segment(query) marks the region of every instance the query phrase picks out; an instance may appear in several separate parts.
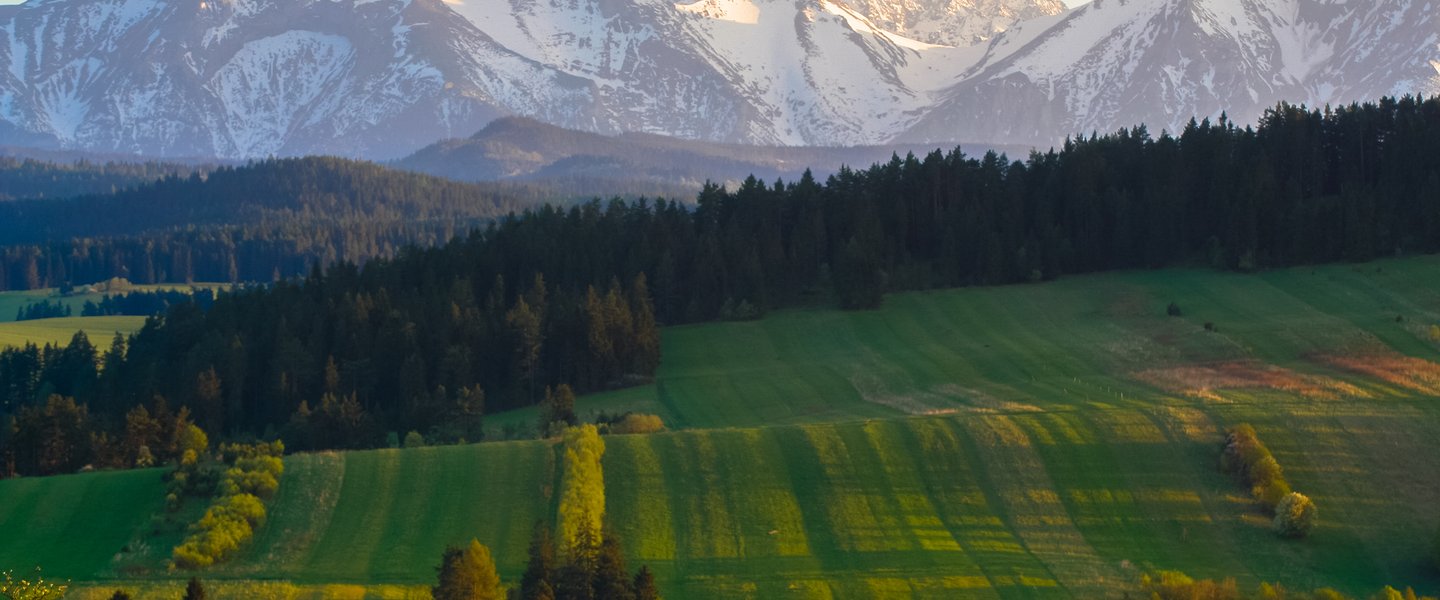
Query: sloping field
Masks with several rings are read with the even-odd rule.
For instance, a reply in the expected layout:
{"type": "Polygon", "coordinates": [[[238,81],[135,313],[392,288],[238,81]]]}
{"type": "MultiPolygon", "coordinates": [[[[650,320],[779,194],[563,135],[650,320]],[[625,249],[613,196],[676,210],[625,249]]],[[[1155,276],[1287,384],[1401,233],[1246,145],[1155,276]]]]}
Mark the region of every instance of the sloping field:
{"type": "MultiPolygon", "coordinates": [[[[879,312],[787,311],[758,322],[681,327],[665,331],[665,364],[654,386],[583,399],[580,411],[632,409],[658,413],[681,432],[608,438],[605,462],[609,516],[633,560],[653,566],[669,598],[1120,598],[1145,570],[1178,569],[1197,576],[1279,581],[1292,588],[1334,587],[1360,595],[1394,583],[1434,594],[1440,582],[1428,562],[1440,495],[1440,356],[1430,327],[1440,323],[1440,260],[1427,258],[1247,275],[1168,271],[1076,278],[1043,285],[897,295],[879,312]],[[1296,488],[1317,500],[1322,523],[1307,541],[1279,541],[1241,488],[1217,469],[1222,429],[1243,420],[1254,424],[1296,488]],[[1173,300],[1184,316],[1164,315],[1173,300]]],[[[555,513],[555,448],[542,442],[292,456],[266,527],[240,559],[205,575],[239,584],[278,580],[299,586],[299,597],[398,597],[430,582],[442,547],[474,537],[494,548],[504,578],[513,582],[522,568],[531,524],[555,513]]],[[[0,564],[24,566],[34,546],[51,574],[86,582],[144,576],[113,561],[117,541],[135,539],[164,494],[157,476],[125,473],[0,482],[0,564]],[[11,497],[80,494],[84,504],[58,513],[46,530],[20,525],[11,497]],[[154,502],[115,502],[79,490],[127,486],[154,502]],[[83,530],[94,534],[50,542],[46,534],[83,530]]],[[[155,571],[140,586],[159,589],[178,576],[155,571]]],[[[493,417],[493,424],[534,419],[522,412],[493,417]]],[[[151,549],[148,561],[158,566],[166,549],[151,549]]]]}
{"type": "MultiPolygon", "coordinates": [[[[1337,381],[1354,380],[1355,370],[1338,366],[1332,357],[1359,357],[1366,362],[1399,354],[1436,361],[1440,341],[1431,337],[1430,326],[1440,324],[1440,258],[1427,257],[1365,264],[1292,269],[1251,275],[1176,270],[1075,277],[1041,285],[982,288],[891,295],[881,311],[854,313],[825,310],[788,310],[756,322],[694,325],[664,329],[664,360],[654,385],[584,398],[580,413],[639,411],[660,414],[672,428],[742,427],[942,413],[1071,409],[1093,405],[1150,407],[1162,397],[1194,398],[1264,380],[1260,388],[1333,388],[1337,381]],[[1182,317],[1165,316],[1171,301],[1181,307],[1182,317]]],[[[528,409],[490,417],[493,430],[507,423],[532,425],[537,413],[528,409]]],[[[1412,394],[1415,389],[1392,385],[1373,390],[1371,377],[1353,384],[1378,394],[1412,394]]],[[[1326,394],[1344,396],[1354,391],[1341,387],[1326,394]]]]}
{"type": "MultiPolygon", "coordinates": [[[[1198,576],[1238,576],[1243,582],[1282,581],[1293,588],[1327,585],[1361,594],[1394,582],[1434,589],[1436,581],[1425,559],[1438,520],[1432,509],[1440,477],[1439,422],[1429,405],[1397,401],[1364,407],[1259,394],[1242,403],[1211,406],[951,416],[607,438],[606,475],[610,519],[635,560],[655,567],[670,598],[1107,597],[1131,588],[1143,569],[1181,569],[1198,576]],[[1311,494],[1322,509],[1322,526],[1301,543],[1277,540],[1238,486],[1215,468],[1220,427],[1241,418],[1256,423],[1297,488],[1311,494]]],[[[513,582],[522,568],[529,525],[553,514],[554,448],[538,441],[292,457],[266,532],[240,561],[208,573],[213,579],[285,580],[305,587],[428,584],[442,546],[475,536],[496,550],[503,576],[513,582]]],[[[62,506],[62,517],[44,531],[67,536],[40,551],[52,575],[88,579],[124,578],[106,569],[107,558],[159,502],[108,503],[98,496],[122,475],[95,475],[0,484],[0,506],[7,506],[15,484],[84,486],[84,506],[62,506]]],[[[41,532],[21,526],[22,549],[41,532]]],[[[152,472],[150,490],[157,500],[162,489],[152,472]]],[[[10,565],[30,554],[0,554],[10,565]]]]}
{"type": "Polygon", "coordinates": [[[62,345],[68,343],[77,331],[84,330],[91,343],[102,349],[108,348],[111,340],[117,332],[126,335],[136,332],[144,326],[145,317],[123,316],[107,316],[103,317],[73,317],[0,323],[0,348],[24,345],[29,342],[41,346],[48,344],[62,345]]]}

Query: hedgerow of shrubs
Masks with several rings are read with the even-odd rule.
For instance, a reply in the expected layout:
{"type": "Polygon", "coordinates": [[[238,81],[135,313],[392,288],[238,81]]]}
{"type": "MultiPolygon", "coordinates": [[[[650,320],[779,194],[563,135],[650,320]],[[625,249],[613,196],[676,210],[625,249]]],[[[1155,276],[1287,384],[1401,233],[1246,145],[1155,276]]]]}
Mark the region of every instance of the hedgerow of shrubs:
{"type": "Polygon", "coordinates": [[[188,570],[201,569],[225,560],[253,538],[254,530],[264,524],[267,515],[262,499],[271,499],[278,489],[280,477],[283,473],[283,444],[277,442],[249,445],[228,445],[222,447],[222,453],[231,467],[226,469],[217,486],[217,496],[202,518],[191,526],[191,534],[171,552],[174,568],[188,570]]]}
{"type": "MultiPolygon", "coordinates": [[[[1145,597],[1151,600],[1355,600],[1333,589],[1323,588],[1307,593],[1288,590],[1279,584],[1261,583],[1254,593],[1243,593],[1231,577],[1222,581],[1208,580],[1195,580],[1181,572],[1164,571],[1142,577],[1141,586],[1145,597]]],[[[1387,586],[1378,593],[1369,597],[1374,600],[1435,600],[1434,598],[1417,596],[1413,589],[1408,588],[1403,592],[1387,586]]]]}
{"type": "Polygon", "coordinates": [[[1239,478],[1250,488],[1252,495],[1269,513],[1274,515],[1273,528],[1281,537],[1301,538],[1307,536],[1318,520],[1318,510],[1313,501],[1305,495],[1294,492],[1284,477],[1283,470],[1272,454],[1259,439],[1253,427],[1248,424],[1241,424],[1229,430],[1222,455],[1222,469],[1239,478]]]}
{"type": "Polygon", "coordinates": [[[1293,490],[1285,479],[1281,467],[1268,449],[1259,439],[1253,427],[1248,424],[1241,424],[1229,430],[1222,455],[1222,470],[1237,477],[1250,488],[1253,497],[1269,512],[1273,512],[1277,505],[1293,490]]]}
{"type": "Polygon", "coordinates": [[[652,414],[634,413],[626,413],[618,419],[610,423],[604,431],[606,433],[620,435],[658,433],[665,430],[665,426],[661,417],[652,414]]]}

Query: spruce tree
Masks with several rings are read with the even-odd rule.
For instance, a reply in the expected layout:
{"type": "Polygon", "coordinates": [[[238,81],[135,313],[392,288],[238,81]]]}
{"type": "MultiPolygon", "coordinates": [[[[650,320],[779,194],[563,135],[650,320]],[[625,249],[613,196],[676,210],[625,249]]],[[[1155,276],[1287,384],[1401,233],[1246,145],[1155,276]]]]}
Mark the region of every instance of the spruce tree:
{"type": "Polygon", "coordinates": [[[476,540],[472,540],[467,548],[450,547],[446,549],[442,557],[442,562],[439,568],[437,585],[432,588],[432,596],[437,600],[502,600],[504,596],[490,551],[476,540]]]}
{"type": "Polygon", "coordinates": [[[551,530],[542,520],[535,524],[529,549],[529,559],[520,583],[520,600],[553,600],[554,592],[552,580],[555,568],[555,553],[551,530]]]}
{"type": "Polygon", "coordinates": [[[207,596],[205,589],[197,578],[192,577],[189,581],[187,585],[183,600],[205,600],[207,596]]]}
{"type": "Polygon", "coordinates": [[[596,600],[635,600],[635,596],[626,566],[622,548],[617,537],[607,529],[603,535],[599,550],[595,562],[595,575],[592,583],[596,600]]]}
{"type": "Polygon", "coordinates": [[[656,586],[653,574],[647,566],[642,565],[635,577],[633,585],[635,600],[660,600],[660,596],[656,586]]]}

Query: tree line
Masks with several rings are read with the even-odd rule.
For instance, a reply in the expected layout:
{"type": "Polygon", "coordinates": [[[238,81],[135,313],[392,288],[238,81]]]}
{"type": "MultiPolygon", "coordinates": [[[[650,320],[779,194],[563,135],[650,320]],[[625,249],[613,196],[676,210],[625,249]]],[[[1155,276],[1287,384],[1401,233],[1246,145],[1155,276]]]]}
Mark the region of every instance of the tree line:
{"type": "MultiPolygon", "coordinates": [[[[1044,280],[1073,273],[1188,264],[1240,270],[1440,250],[1440,100],[1407,97],[1319,111],[1281,103],[1251,128],[1226,120],[1193,122],[1177,135],[1151,136],[1143,127],[1069,141],[1061,148],[1017,162],[993,153],[975,159],[958,151],[892,159],[864,170],[843,169],[822,183],[809,176],[768,184],[751,178],[734,191],[708,184],[693,205],[663,200],[593,202],[571,207],[542,206],[489,224],[440,248],[409,248],[362,266],[345,260],[302,278],[224,295],[206,312],[185,304],[152,321],[131,340],[116,340],[102,360],[86,341],[77,349],[20,349],[0,353],[0,406],[15,407],[55,394],[71,395],[100,415],[117,415],[158,395],[191,409],[207,431],[258,435],[322,421],[320,429],[285,434],[294,447],[362,447],[378,443],[377,421],[405,431],[427,432],[455,416],[502,410],[539,402],[546,388],[568,383],[579,394],[646,381],[659,363],[658,324],[757,317],[776,307],[832,303],[848,308],[877,307],[889,291],[1044,280]]],[[[300,186],[325,160],[294,161],[289,185],[300,186]]],[[[212,184],[241,172],[220,170],[207,179],[212,184]]],[[[388,192],[365,193],[379,202],[388,192]]]]}
{"type": "Polygon", "coordinates": [[[158,162],[100,162],[82,159],[67,163],[16,157],[0,156],[0,201],[23,199],[57,199],[92,194],[112,193],[169,176],[206,171],[210,168],[158,162]]]}
{"type": "Polygon", "coordinates": [[[265,282],[306,273],[312,264],[328,265],[341,261],[362,262],[376,256],[390,256],[406,245],[437,246],[487,221],[556,196],[555,186],[523,183],[493,184],[461,183],[338,158],[271,159],[245,165],[172,173],[109,193],[94,193],[66,199],[24,199],[0,204],[0,291],[44,288],[122,277],[139,284],[209,282],[265,282]]]}

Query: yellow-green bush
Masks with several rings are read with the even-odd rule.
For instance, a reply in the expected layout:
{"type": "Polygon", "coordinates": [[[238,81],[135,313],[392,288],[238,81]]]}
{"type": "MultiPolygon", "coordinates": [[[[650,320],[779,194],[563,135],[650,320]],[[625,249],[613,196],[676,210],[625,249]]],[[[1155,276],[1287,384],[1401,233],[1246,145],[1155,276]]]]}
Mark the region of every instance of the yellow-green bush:
{"type": "Polygon", "coordinates": [[[1260,441],[1254,428],[1248,424],[1242,424],[1228,430],[1221,461],[1223,470],[1241,479],[1250,489],[1253,497],[1268,511],[1274,511],[1279,502],[1293,491],[1285,479],[1282,468],[1267,447],[1260,441]]]}
{"type": "MultiPolygon", "coordinates": [[[[1240,600],[1244,599],[1267,600],[1352,600],[1352,598],[1330,588],[1321,588],[1309,593],[1288,590],[1278,584],[1261,583],[1256,593],[1248,594],[1240,591],[1232,577],[1222,581],[1193,579],[1181,572],[1163,571],[1155,574],[1142,576],[1141,587],[1147,599],[1154,600],[1240,600]]],[[[1387,585],[1376,595],[1369,597],[1375,600],[1435,600],[1434,598],[1417,596],[1411,587],[1401,592],[1387,585]]]]}
{"type": "Polygon", "coordinates": [[[277,490],[284,466],[280,457],[284,446],[276,442],[271,444],[239,445],[227,445],[221,449],[223,455],[234,463],[225,472],[217,488],[217,497],[201,519],[191,526],[191,534],[171,552],[175,568],[190,570],[204,568],[226,559],[253,538],[254,530],[264,524],[267,515],[262,498],[271,498],[277,490]]]}
{"type": "Polygon", "coordinates": [[[0,598],[12,600],[57,600],[64,597],[68,586],[45,581],[37,568],[35,574],[28,578],[16,579],[12,573],[7,571],[0,573],[0,598]]]}
{"type": "Polygon", "coordinates": [[[637,413],[629,413],[618,421],[610,426],[609,431],[614,434],[645,434],[663,431],[665,427],[662,418],[656,415],[637,413]]]}
{"type": "Polygon", "coordinates": [[[1318,510],[1313,502],[1305,495],[1293,492],[1286,495],[1276,506],[1276,513],[1273,523],[1274,530],[1281,536],[1298,538],[1307,536],[1318,520],[1318,510]]]}
{"type": "Polygon", "coordinates": [[[1220,582],[1209,580],[1194,580],[1183,573],[1172,571],[1161,571],[1154,576],[1148,575],[1142,576],[1141,587],[1152,600],[1238,600],[1242,597],[1234,580],[1230,578],[1220,582]]]}

